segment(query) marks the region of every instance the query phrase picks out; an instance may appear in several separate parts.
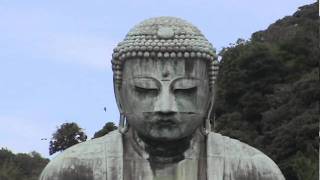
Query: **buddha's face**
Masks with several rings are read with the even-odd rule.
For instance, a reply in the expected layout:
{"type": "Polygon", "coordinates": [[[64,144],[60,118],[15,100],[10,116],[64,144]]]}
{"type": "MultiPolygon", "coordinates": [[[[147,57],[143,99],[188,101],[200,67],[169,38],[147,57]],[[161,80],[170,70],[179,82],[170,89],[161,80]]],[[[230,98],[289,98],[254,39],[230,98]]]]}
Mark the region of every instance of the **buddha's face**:
{"type": "Polygon", "coordinates": [[[207,65],[205,60],[188,60],[181,59],[177,60],[167,59],[131,59],[124,62],[122,86],[120,90],[120,101],[125,115],[130,126],[140,135],[151,139],[167,141],[176,140],[192,135],[196,129],[203,125],[207,112],[210,99],[209,91],[207,65]]]}

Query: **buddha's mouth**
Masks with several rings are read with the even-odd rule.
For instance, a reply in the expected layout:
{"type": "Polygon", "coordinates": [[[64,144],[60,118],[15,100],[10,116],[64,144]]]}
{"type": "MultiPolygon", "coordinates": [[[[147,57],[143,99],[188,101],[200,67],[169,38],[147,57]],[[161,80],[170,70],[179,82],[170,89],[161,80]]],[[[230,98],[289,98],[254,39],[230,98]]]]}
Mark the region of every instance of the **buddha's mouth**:
{"type": "Polygon", "coordinates": [[[171,119],[157,119],[155,123],[156,124],[160,126],[172,126],[177,125],[177,122],[175,120],[171,119]]]}

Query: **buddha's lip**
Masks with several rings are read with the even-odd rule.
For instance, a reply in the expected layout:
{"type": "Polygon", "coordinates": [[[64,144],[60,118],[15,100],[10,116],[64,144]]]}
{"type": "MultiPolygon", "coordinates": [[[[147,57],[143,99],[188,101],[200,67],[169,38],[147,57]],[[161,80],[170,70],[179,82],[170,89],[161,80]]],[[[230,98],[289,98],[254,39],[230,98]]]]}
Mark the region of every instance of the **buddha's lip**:
{"type": "Polygon", "coordinates": [[[156,119],[156,121],[154,121],[156,124],[161,125],[176,125],[177,123],[178,122],[173,119],[156,119]]]}

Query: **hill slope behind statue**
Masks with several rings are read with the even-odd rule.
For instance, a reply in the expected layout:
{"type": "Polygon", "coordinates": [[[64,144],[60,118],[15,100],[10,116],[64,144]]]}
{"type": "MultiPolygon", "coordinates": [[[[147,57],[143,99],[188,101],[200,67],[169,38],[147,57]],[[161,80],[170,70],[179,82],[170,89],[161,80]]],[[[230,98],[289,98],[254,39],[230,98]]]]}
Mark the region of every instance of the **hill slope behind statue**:
{"type": "Polygon", "coordinates": [[[240,40],[233,46],[226,48],[221,52],[222,58],[220,65],[220,70],[217,82],[217,90],[215,131],[241,140],[263,151],[276,161],[288,180],[318,180],[318,116],[319,82],[319,34],[318,2],[298,8],[297,12],[280,20],[273,24],[266,30],[254,33],[249,41],[240,40]]]}

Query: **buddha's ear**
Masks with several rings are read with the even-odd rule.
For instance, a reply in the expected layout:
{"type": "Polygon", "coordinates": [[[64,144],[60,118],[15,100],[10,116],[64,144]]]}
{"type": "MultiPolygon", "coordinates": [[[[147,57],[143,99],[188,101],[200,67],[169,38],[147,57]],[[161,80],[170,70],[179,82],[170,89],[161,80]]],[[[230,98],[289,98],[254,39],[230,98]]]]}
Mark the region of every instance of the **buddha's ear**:
{"type": "Polygon", "coordinates": [[[116,101],[120,114],[123,114],[123,111],[121,102],[122,102],[120,93],[120,89],[121,87],[114,82],[113,85],[114,83],[114,92],[116,101]]]}
{"type": "Polygon", "coordinates": [[[205,126],[206,134],[209,134],[211,131],[212,127],[215,127],[214,120],[215,122],[214,118],[215,118],[213,113],[214,113],[215,94],[214,87],[210,87],[210,92],[209,97],[210,95],[209,101],[209,105],[207,113],[206,121],[205,122],[205,126]],[[212,118],[213,116],[213,120],[212,118]]]}
{"type": "Polygon", "coordinates": [[[122,103],[122,97],[120,92],[121,88],[121,87],[116,85],[116,83],[114,83],[114,90],[116,101],[120,114],[119,126],[118,129],[121,134],[125,134],[128,130],[129,125],[126,121],[126,118],[123,112],[122,106],[121,101],[122,103]]]}

